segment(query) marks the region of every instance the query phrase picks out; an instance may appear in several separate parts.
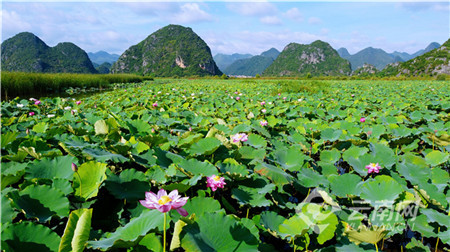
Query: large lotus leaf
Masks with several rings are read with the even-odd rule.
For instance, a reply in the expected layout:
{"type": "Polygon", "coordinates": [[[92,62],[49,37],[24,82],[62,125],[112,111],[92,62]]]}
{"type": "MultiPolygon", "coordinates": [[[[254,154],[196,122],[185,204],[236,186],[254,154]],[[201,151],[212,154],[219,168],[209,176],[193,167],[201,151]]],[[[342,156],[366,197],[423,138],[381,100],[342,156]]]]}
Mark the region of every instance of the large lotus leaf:
{"type": "Polygon", "coordinates": [[[353,156],[348,157],[346,161],[350,164],[354,171],[356,171],[360,176],[364,177],[367,176],[369,170],[364,167],[368,165],[371,163],[376,163],[379,161],[377,160],[376,160],[374,156],[366,153],[361,156],[360,156],[357,158],[351,157],[353,156]]]}
{"type": "Polygon", "coordinates": [[[209,138],[205,138],[201,139],[197,142],[192,145],[189,150],[189,153],[193,155],[209,155],[213,153],[220,147],[221,143],[221,141],[216,138],[210,137],[209,138]]]}
{"type": "Polygon", "coordinates": [[[375,177],[375,179],[371,179],[366,181],[361,187],[361,192],[360,196],[367,201],[373,206],[380,206],[384,204],[393,204],[395,200],[403,190],[400,184],[390,177],[385,175],[380,175],[375,177]]]}
{"type": "MultiPolygon", "coordinates": [[[[5,224],[10,223],[11,223],[18,213],[15,211],[14,210],[12,206],[12,201],[7,196],[7,192],[10,190],[2,190],[1,197],[1,210],[2,230],[5,226],[5,224]]],[[[10,188],[11,191],[14,189],[10,188]]]]}
{"type": "Polygon", "coordinates": [[[195,198],[190,198],[184,206],[183,208],[190,214],[195,214],[195,220],[199,219],[203,215],[206,213],[211,213],[216,212],[221,210],[221,206],[219,202],[216,200],[212,198],[202,197],[193,197],[195,198]]]}
{"type": "Polygon", "coordinates": [[[94,126],[95,130],[95,134],[98,135],[104,135],[108,134],[109,129],[107,124],[106,124],[105,120],[99,120],[95,122],[94,126]]]}
{"type": "Polygon", "coordinates": [[[256,149],[252,147],[248,146],[241,146],[243,147],[239,148],[239,154],[240,154],[242,159],[250,159],[259,160],[263,160],[266,154],[266,153],[265,149],[256,149]]]}
{"type": "Polygon", "coordinates": [[[250,134],[248,137],[248,141],[246,143],[251,146],[255,148],[265,148],[267,145],[267,141],[262,137],[256,134],[250,134]]]}
{"type": "Polygon", "coordinates": [[[342,130],[340,129],[336,129],[328,128],[321,131],[321,139],[325,141],[328,141],[333,142],[339,139],[340,135],[342,134],[342,130]]]}
{"type": "Polygon", "coordinates": [[[425,160],[427,164],[433,167],[444,163],[448,160],[449,156],[449,154],[441,152],[442,151],[433,150],[425,156],[425,160]]]}
{"type": "Polygon", "coordinates": [[[32,129],[34,132],[39,133],[44,133],[46,132],[48,128],[48,124],[44,122],[40,122],[36,124],[35,124],[32,129]]]}
{"type": "Polygon", "coordinates": [[[31,185],[20,191],[13,191],[9,194],[14,203],[16,207],[23,210],[26,214],[28,218],[37,218],[41,222],[45,222],[49,220],[52,216],[57,215],[61,217],[67,217],[69,214],[69,201],[67,197],[59,190],[49,186],[45,185],[31,185]]]}
{"type": "Polygon", "coordinates": [[[309,156],[308,158],[300,149],[294,148],[291,148],[287,149],[279,149],[273,152],[273,155],[277,163],[283,167],[285,169],[292,171],[300,171],[304,164],[305,160],[308,160],[309,156]]]}
{"type": "Polygon", "coordinates": [[[269,179],[275,184],[279,186],[286,184],[292,181],[294,178],[290,175],[280,168],[266,163],[260,162],[255,166],[254,171],[259,174],[269,179]]]}
{"type": "Polygon", "coordinates": [[[131,168],[121,172],[120,175],[115,175],[109,176],[105,182],[106,188],[110,191],[112,195],[119,199],[126,199],[127,201],[131,201],[135,200],[142,199],[146,191],[150,191],[150,185],[148,179],[145,174],[141,172],[131,168]]]}
{"type": "Polygon", "coordinates": [[[1,188],[2,190],[8,186],[9,185],[14,184],[19,181],[25,173],[25,170],[28,164],[28,163],[9,162],[7,163],[1,163],[1,188]]]}
{"type": "Polygon", "coordinates": [[[75,195],[84,199],[85,200],[97,196],[99,188],[102,183],[106,178],[106,164],[93,161],[89,161],[91,162],[84,163],[78,167],[78,175],[74,175],[73,187],[75,190],[75,195]]]}
{"type": "Polygon", "coordinates": [[[450,185],[450,176],[448,172],[438,167],[436,167],[432,169],[431,173],[432,183],[437,187],[440,192],[444,192],[445,188],[450,185]]]}
{"type": "Polygon", "coordinates": [[[438,236],[444,244],[450,245],[450,229],[447,229],[447,231],[439,232],[438,236]]]}
{"type": "Polygon", "coordinates": [[[265,198],[265,194],[258,193],[256,190],[245,190],[241,188],[233,188],[232,191],[232,197],[236,199],[240,205],[250,205],[254,207],[264,207],[269,206],[273,203],[272,202],[265,198]]]}
{"type": "Polygon", "coordinates": [[[198,160],[194,158],[190,159],[186,159],[180,162],[179,165],[180,167],[194,175],[210,176],[219,174],[217,168],[213,165],[207,162],[203,162],[198,160]]]}
{"type": "Polygon", "coordinates": [[[354,174],[345,174],[341,175],[335,175],[329,176],[328,180],[330,181],[330,187],[332,191],[336,196],[343,197],[348,197],[348,195],[354,195],[359,196],[360,194],[360,187],[359,183],[362,182],[361,177],[358,176],[354,174]]]}
{"type": "Polygon", "coordinates": [[[146,122],[142,120],[129,120],[127,123],[128,128],[129,128],[131,133],[134,134],[147,134],[151,132],[151,127],[148,122],[146,122]]]}
{"type": "Polygon", "coordinates": [[[286,219],[282,216],[281,216],[274,212],[270,211],[266,211],[260,214],[260,220],[259,224],[263,226],[267,231],[276,236],[280,231],[279,232],[279,227],[286,219]]]}
{"type": "Polygon", "coordinates": [[[218,213],[206,213],[198,221],[193,224],[184,227],[181,236],[181,245],[184,250],[188,252],[199,251],[217,251],[221,252],[232,251],[258,251],[258,243],[259,239],[253,235],[251,231],[244,225],[231,216],[218,213]]]}
{"type": "Polygon", "coordinates": [[[321,161],[329,164],[333,164],[340,159],[341,155],[339,151],[337,149],[333,149],[331,150],[325,150],[320,153],[320,159],[321,161]]]}
{"type": "Polygon", "coordinates": [[[97,241],[88,241],[88,248],[107,250],[111,248],[126,248],[131,247],[139,243],[142,238],[151,230],[155,229],[162,230],[164,222],[164,214],[156,210],[144,210],[140,216],[135,218],[132,218],[125,226],[117,228],[116,231],[108,235],[107,234],[107,238],[103,238],[97,241]]]}
{"type": "Polygon", "coordinates": [[[90,148],[85,148],[87,149],[83,149],[83,153],[87,154],[90,157],[97,161],[104,162],[109,161],[118,162],[122,163],[128,161],[128,158],[125,157],[119,154],[114,154],[105,150],[97,148],[94,149],[90,148]]]}
{"type": "Polygon", "coordinates": [[[72,193],[73,193],[72,182],[66,179],[56,178],[52,180],[52,187],[59,190],[64,193],[65,196],[67,196],[72,193]]]}
{"type": "Polygon", "coordinates": [[[346,235],[351,242],[353,242],[358,245],[363,242],[365,242],[373,244],[377,243],[383,239],[389,231],[386,231],[384,227],[373,227],[369,228],[365,226],[362,226],[358,229],[349,229],[345,230],[344,234],[346,235]]]}
{"type": "Polygon", "coordinates": [[[148,233],[139,243],[139,245],[145,246],[148,250],[158,252],[163,251],[162,237],[157,235],[154,233],[148,233]]]}
{"type": "Polygon", "coordinates": [[[183,147],[187,145],[191,145],[194,142],[196,142],[203,138],[203,134],[191,134],[186,137],[180,139],[177,145],[179,147],[183,147]]]}
{"type": "Polygon", "coordinates": [[[406,251],[419,252],[431,252],[430,248],[427,246],[426,246],[421,242],[417,240],[413,237],[411,240],[405,247],[408,250],[406,251]]]}
{"type": "Polygon", "coordinates": [[[392,149],[382,144],[374,143],[370,143],[370,149],[375,161],[372,163],[378,163],[382,166],[387,167],[391,167],[397,160],[396,156],[392,149]]]}
{"type": "Polygon", "coordinates": [[[436,211],[437,210],[431,209],[422,209],[419,211],[427,217],[429,223],[434,222],[440,225],[448,228],[449,226],[450,228],[450,216],[436,211]]]}
{"type": "Polygon", "coordinates": [[[4,134],[1,134],[1,147],[2,149],[6,147],[9,143],[13,142],[19,134],[19,132],[8,132],[4,134]]]}
{"type": "Polygon", "coordinates": [[[77,158],[70,156],[60,156],[53,158],[44,158],[40,160],[36,160],[28,166],[25,177],[26,179],[39,178],[51,179],[55,178],[59,178],[71,180],[74,175],[72,168],[72,163],[77,163],[77,158]]]}
{"type": "Polygon", "coordinates": [[[434,184],[426,183],[428,182],[423,182],[417,187],[420,187],[418,191],[421,197],[426,200],[426,201],[445,209],[449,203],[447,199],[445,194],[441,192],[440,193],[438,189],[434,184]]]}
{"type": "Polygon", "coordinates": [[[402,176],[411,182],[411,183],[416,185],[421,183],[426,182],[431,175],[431,169],[427,167],[422,165],[410,163],[405,161],[406,162],[399,163],[396,165],[398,173],[402,176]]]}
{"type": "Polygon", "coordinates": [[[232,132],[230,133],[233,135],[237,134],[238,133],[246,132],[250,132],[252,128],[251,127],[250,125],[245,124],[241,124],[233,128],[232,132]]]}
{"type": "Polygon", "coordinates": [[[309,168],[303,168],[298,174],[298,179],[300,184],[305,187],[315,187],[321,184],[321,185],[328,186],[329,182],[325,177],[314,170],[309,168]]]}
{"type": "Polygon", "coordinates": [[[39,252],[58,251],[58,247],[61,239],[58,235],[49,228],[43,225],[29,222],[22,222],[9,225],[2,231],[1,236],[1,246],[2,250],[7,251],[28,251],[39,252]]]}
{"type": "Polygon", "coordinates": [[[407,221],[409,226],[413,232],[414,231],[419,232],[422,236],[427,237],[437,237],[438,233],[436,228],[428,223],[427,216],[423,215],[420,215],[407,221]]]}
{"type": "Polygon", "coordinates": [[[389,209],[385,209],[380,212],[376,210],[372,211],[372,212],[369,217],[369,220],[373,226],[384,227],[385,229],[389,231],[388,236],[395,235],[393,234],[403,233],[404,230],[406,226],[405,223],[403,216],[396,212],[389,209]]]}
{"type": "Polygon", "coordinates": [[[59,252],[71,252],[69,251],[79,252],[83,251],[89,238],[90,230],[91,227],[92,209],[85,209],[81,208],[83,209],[78,209],[71,212],[62,237],[61,238],[61,242],[59,246],[59,252]]]}
{"type": "Polygon", "coordinates": [[[219,168],[221,173],[227,174],[227,175],[236,180],[237,179],[242,179],[248,176],[249,175],[249,171],[245,165],[241,165],[236,161],[233,159],[225,159],[223,163],[221,162],[216,163],[216,164],[219,168]]]}

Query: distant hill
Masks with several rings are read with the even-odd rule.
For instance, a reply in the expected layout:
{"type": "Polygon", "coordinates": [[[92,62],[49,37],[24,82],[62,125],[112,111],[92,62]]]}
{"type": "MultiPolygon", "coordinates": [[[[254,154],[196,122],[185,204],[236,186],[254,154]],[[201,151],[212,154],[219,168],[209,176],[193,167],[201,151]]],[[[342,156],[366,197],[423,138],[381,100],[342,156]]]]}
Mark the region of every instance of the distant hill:
{"type": "Polygon", "coordinates": [[[387,65],[383,71],[381,71],[380,75],[385,76],[398,76],[402,75],[407,76],[419,76],[424,75],[433,76],[437,75],[442,74],[450,75],[450,40],[447,40],[444,44],[439,47],[405,62],[392,64],[387,65]]]}
{"type": "Polygon", "coordinates": [[[57,73],[95,73],[97,72],[88,57],[85,51],[72,43],[66,42],[57,44],[55,47],[50,47],[43,42],[42,40],[33,34],[28,32],[22,32],[4,41],[1,46],[1,71],[8,71],[34,72],[57,73]]]}
{"type": "Polygon", "coordinates": [[[261,56],[273,58],[271,59],[275,60],[277,58],[280,53],[277,49],[273,48],[270,49],[260,54],[261,56]]]}
{"type": "Polygon", "coordinates": [[[110,71],[112,64],[107,62],[105,62],[101,64],[100,65],[95,63],[94,64],[95,67],[98,72],[98,73],[102,74],[106,74],[110,73],[110,71]]]}
{"type": "Polygon", "coordinates": [[[121,55],[114,54],[110,54],[104,51],[99,51],[94,53],[90,52],[89,51],[88,56],[92,62],[100,65],[106,62],[111,64],[115,62],[120,56],[121,55]]]}
{"type": "Polygon", "coordinates": [[[358,68],[354,71],[353,71],[352,75],[359,76],[369,76],[376,75],[379,71],[375,66],[368,64],[364,64],[362,67],[358,68]]]}
{"type": "Polygon", "coordinates": [[[250,58],[237,60],[227,67],[223,72],[228,75],[233,75],[254,76],[257,74],[262,74],[263,71],[276,59],[280,52],[274,48],[271,48],[260,55],[254,56],[250,58]]]}
{"type": "Polygon", "coordinates": [[[236,53],[231,55],[223,54],[216,54],[213,58],[216,63],[216,64],[221,71],[223,71],[230,65],[237,60],[250,58],[254,55],[248,54],[240,54],[236,53]]]}
{"type": "Polygon", "coordinates": [[[263,76],[306,76],[309,72],[312,76],[329,75],[349,75],[351,71],[350,63],[338,55],[337,51],[332,48],[328,43],[318,40],[308,45],[293,43],[288,44],[279,55],[275,61],[263,72],[263,76]]]}
{"type": "Polygon", "coordinates": [[[337,51],[340,57],[341,56],[342,58],[346,58],[350,56],[350,54],[346,48],[339,48],[337,51]]]}
{"type": "Polygon", "coordinates": [[[369,47],[364,49],[353,55],[345,56],[342,57],[350,61],[352,69],[355,70],[361,67],[365,64],[369,64],[374,66],[381,71],[384,67],[388,64],[398,61],[404,61],[400,58],[397,58],[391,55],[384,51],[385,50],[369,47]]]}
{"type": "Polygon", "coordinates": [[[215,64],[210,49],[206,43],[190,28],[177,25],[169,25],[158,30],[136,45],[134,45],[125,51],[113,65],[111,69],[111,73],[135,73],[143,75],[166,76],[188,76],[197,75],[201,76],[210,75],[221,75],[222,73],[215,64]]]}

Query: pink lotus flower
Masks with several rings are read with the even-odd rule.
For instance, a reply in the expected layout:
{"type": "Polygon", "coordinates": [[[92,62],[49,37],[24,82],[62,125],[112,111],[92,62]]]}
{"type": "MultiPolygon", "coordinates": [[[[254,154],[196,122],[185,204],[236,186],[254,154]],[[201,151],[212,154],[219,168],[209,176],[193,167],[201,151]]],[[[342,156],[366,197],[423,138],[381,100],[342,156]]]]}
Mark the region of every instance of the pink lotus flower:
{"type": "Polygon", "coordinates": [[[36,114],[33,112],[29,112],[29,116],[32,116],[36,114]]]}
{"type": "Polygon", "coordinates": [[[72,163],[72,167],[71,165],[73,171],[76,172],[78,171],[78,166],[74,163],[72,163]]]}
{"type": "Polygon", "coordinates": [[[351,93],[351,97],[354,97],[356,95],[352,94],[351,93]]]}
{"type": "Polygon", "coordinates": [[[76,104],[79,105],[81,104],[81,101],[76,101],[76,104]]]}
{"type": "Polygon", "coordinates": [[[365,122],[367,120],[363,117],[361,117],[360,120],[360,122],[365,122]]]}
{"type": "Polygon", "coordinates": [[[262,113],[266,113],[268,111],[266,109],[262,109],[261,111],[262,113]]]}
{"type": "Polygon", "coordinates": [[[288,97],[283,97],[283,100],[286,100],[287,98],[288,97]]]}
{"type": "Polygon", "coordinates": [[[239,133],[233,136],[232,137],[234,143],[239,142],[246,142],[248,139],[248,135],[244,133],[239,133]]]}
{"type": "Polygon", "coordinates": [[[165,213],[173,209],[174,209],[181,215],[185,217],[188,216],[188,212],[182,208],[186,203],[189,197],[182,197],[178,194],[178,190],[174,190],[168,194],[164,189],[160,189],[157,194],[150,192],[145,192],[145,200],[138,201],[145,207],[151,209],[156,209],[161,212],[165,213]]]}
{"type": "Polygon", "coordinates": [[[237,90],[236,92],[233,93],[238,94],[237,90]]]}
{"type": "Polygon", "coordinates": [[[260,120],[260,125],[263,126],[267,126],[268,124],[269,123],[265,120],[261,121],[260,120]]]}
{"type": "Polygon", "coordinates": [[[262,106],[266,104],[266,103],[267,102],[263,101],[260,103],[262,106]]]}
{"type": "Polygon", "coordinates": [[[370,163],[369,165],[365,166],[366,170],[367,168],[368,170],[369,175],[371,173],[379,173],[379,171],[381,168],[378,163],[374,164],[375,163],[370,163]]]}
{"type": "Polygon", "coordinates": [[[217,188],[224,188],[225,183],[226,184],[223,177],[215,176],[217,175],[213,175],[209,177],[207,177],[207,187],[210,187],[213,192],[217,190],[217,188]]]}
{"type": "Polygon", "coordinates": [[[158,103],[156,102],[152,104],[153,107],[157,107],[158,105],[158,103]]]}
{"type": "Polygon", "coordinates": [[[238,97],[237,95],[236,100],[239,101],[240,99],[239,95],[238,97]]]}
{"type": "Polygon", "coordinates": [[[38,100],[37,101],[36,100],[34,104],[37,105],[41,104],[41,102],[42,101],[38,100]]]}

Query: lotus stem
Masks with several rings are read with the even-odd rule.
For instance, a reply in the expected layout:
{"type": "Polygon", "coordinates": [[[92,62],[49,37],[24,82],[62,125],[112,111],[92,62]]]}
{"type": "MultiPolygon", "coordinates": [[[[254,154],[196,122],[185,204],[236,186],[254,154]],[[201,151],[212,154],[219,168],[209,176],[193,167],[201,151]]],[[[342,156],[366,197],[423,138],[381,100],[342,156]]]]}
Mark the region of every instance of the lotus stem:
{"type": "Polygon", "coordinates": [[[384,243],[385,239],[383,237],[381,250],[385,249],[384,248],[384,243]]]}
{"type": "Polygon", "coordinates": [[[293,236],[292,238],[292,242],[294,250],[294,252],[296,252],[297,246],[295,244],[295,240],[293,236]]]}
{"type": "MultiPolygon", "coordinates": [[[[439,236],[437,237],[437,241],[435,247],[435,252],[439,251],[437,250],[438,248],[439,240],[439,236]]],[[[438,232],[437,232],[439,235],[440,230],[440,227],[438,227],[438,232]]]]}
{"type": "Polygon", "coordinates": [[[376,247],[376,251],[378,252],[379,251],[378,248],[377,243],[374,243],[375,247],[376,247]]]}
{"type": "Polygon", "coordinates": [[[80,182],[80,196],[82,199],[82,183],[80,175],[79,174],[77,170],[76,174],[78,175],[80,182]]]}
{"type": "Polygon", "coordinates": [[[249,210],[250,208],[247,209],[246,218],[248,218],[249,214],[249,210]]]}
{"type": "Polygon", "coordinates": [[[164,212],[164,221],[163,236],[163,252],[167,251],[166,250],[166,214],[168,213],[164,212]]]}

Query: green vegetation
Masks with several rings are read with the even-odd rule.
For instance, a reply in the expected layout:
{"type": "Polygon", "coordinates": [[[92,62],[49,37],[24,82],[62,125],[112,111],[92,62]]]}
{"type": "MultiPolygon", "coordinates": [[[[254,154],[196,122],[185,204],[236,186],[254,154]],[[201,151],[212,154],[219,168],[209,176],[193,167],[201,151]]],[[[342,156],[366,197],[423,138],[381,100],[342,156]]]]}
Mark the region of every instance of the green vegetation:
{"type": "Polygon", "coordinates": [[[387,53],[383,50],[370,47],[364,49],[353,55],[343,56],[343,58],[348,60],[351,64],[352,70],[355,70],[361,67],[365,64],[369,64],[375,66],[379,70],[383,69],[386,65],[394,62],[403,61],[401,58],[391,55],[387,53]]]}
{"type": "Polygon", "coordinates": [[[32,95],[37,97],[53,93],[60,93],[70,88],[90,88],[107,89],[111,84],[118,83],[133,83],[142,82],[145,80],[152,80],[152,78],[127,74],[73,74],[63,73],[59,74],[39,73],[9,72],[1,71],[1,85],[2,99],[6,97],[27,96],[32,95]]]}
{"type": "Polygon", "coordinates": [[[22,251],[24,247],[37,251],[158,251],[167,246],[172,251],[323,251],[446,251],[450,245],[450,135],[450,81],[341,81],[241,79],[218,79],[165,79],[165,85],[150,84],[100,93],[82,99],[42,98],[38,101],[18,98],[1,103],[1,248],[6,251],[22,251]],[[189,216],[183,217],[176,211],[162,212],[145,208],[139,201],[146,198],[146,191],[156,193],[160,188],[189,198],[183,208],[189,216]],[[224,178],[226,184],[214,192],[207,185],[207,178],[214,175],[224,178]],[[162,244],[165,228],[168,232],[166,244],[162,244]],[[233,141],[238,133],[247,140],[233,141]]]}
{"type": "Polygon", "coordinates": [[[196,34],[189,28],[177,25],[169,25],[151,34],[144,40],[126,50],[114,64],[111,69],[111,73],[129,73],[143,75],[151,75],[156,77],[187,76],[191,76],[196,75],[200,76],[213,75],[223,75],[216,65],[211,55],[210,47],[196,34]]]}
{"type": "Polygon", "coordinates": [[[60,43],[54,47],[49,47],[40,39],[32,33],[24,32],[18,34],[15,36],[4,41],[1,46],[1,70],[4,71],[30,72],[57,73],[97,73],[86,53],[79,47],[72,43],[60,43]]]}
{"type": "Polygon", "coordinates": [[[224,71],[227,75],[235,75],[254,76],[257,74],[262,74],[263,71],[271,64],[272,64],[273,60],[271,57],[267,57],[258,55],[259,56],[254,56],[250,58],[237,60],[227,67],[224,71]]]}
{"type": "Polygon", "coordinates": [[[230,65],[237,60],[242,59],[250,58],[254,55],[248,54],[241,54],[235,53],[231,55],[221,54],[216,54],[213,58],[215,62],[218,67],[222,72],[230,65]]]}
{"type": "Polygon", "coordinates": [[[293,43],[287,45],[273,63],[263,72],[263,76],[306,76],[308,72],[313,76],[322,76],[320,75],[328,76],[349,75],[351,72],[350,63],[346,60],[341,58],[335,50],[327,43],[320,41],[315,41],[309,45],[305,45],[293,43]]]}

